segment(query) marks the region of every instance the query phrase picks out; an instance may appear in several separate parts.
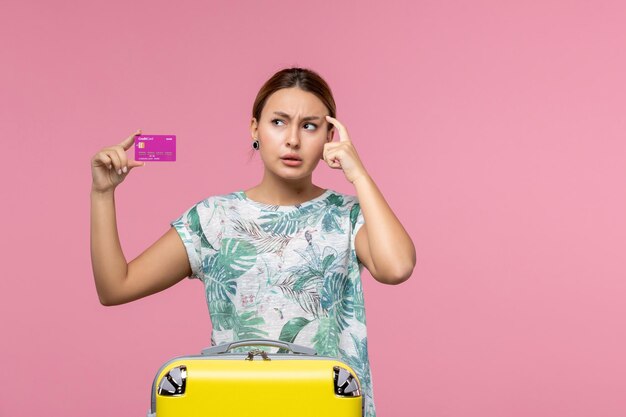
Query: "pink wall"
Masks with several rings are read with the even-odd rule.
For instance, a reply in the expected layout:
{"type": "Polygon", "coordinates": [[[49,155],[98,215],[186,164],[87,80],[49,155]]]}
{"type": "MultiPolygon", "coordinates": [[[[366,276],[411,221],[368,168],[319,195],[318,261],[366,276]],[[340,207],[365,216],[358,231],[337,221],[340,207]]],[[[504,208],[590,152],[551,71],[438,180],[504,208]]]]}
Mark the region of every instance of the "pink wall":
{"type": "MultiPolygon", "coordinates": [[[[379,416],[581,416],[622,416],[626,414],[626,302],[626,112],[626,7],[622,1],[471,1],[299,2],[113,1],[3,1],[1,9],[0,121],[2,129],[2,278],[0,282],[1,365],[0,416],[142,416],[149,406],[149,387],[158,366],[173,356],[198,352],[209,343],[210,322],[200,283],[187,280],[164,292],[124,306],[108,308],[100,306],[92,280],[89,250],[90,157],[100,148],[117,143],[139,127],[147,133],[178,134],[178,162],[151,163],[132,172],[116,195],[121,240],[129,262],[167,230],[169,221],[206,196],[252,186],[261,178],[261,160],[249,161],[249,114],[255,93],[265,79],[282,66],[302,65],[319,71],[333,87],[339,107],[338,118],[346,124],[361,158],[415,241],[419,261],[412,278],[401,286],[383,286],[364,274],[371,361],[379,416]]],[[[319,165],[318,184],[352,194],[342,173],[319,165]]]]}

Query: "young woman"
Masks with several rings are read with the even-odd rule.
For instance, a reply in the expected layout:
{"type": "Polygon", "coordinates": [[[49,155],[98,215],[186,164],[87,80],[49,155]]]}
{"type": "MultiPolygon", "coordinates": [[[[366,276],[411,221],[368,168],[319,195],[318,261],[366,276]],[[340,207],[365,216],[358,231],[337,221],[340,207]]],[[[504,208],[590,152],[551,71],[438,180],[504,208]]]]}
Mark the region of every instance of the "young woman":
{"type": "Polygon", "coordinates": [[[328,84],[314,71],[298,68],[280,70],[263,85],[254,103],[250,129],[253,149],[258,152],[264,164],[264,174],[260,183],[250,189],[206,198],[185,211],[162,237],[128,264],[120,247],[115,218],[114,191],[132,169],[144,165],[128,158],[126,154],[139,130],[118,145],[102,149],[92,158],[91,223],[91,255],[96,288],[102,305],[123,304],[163,290],[189,276],[203,281],[213,327],[212,343],[217,344],[249,338],[278,339],[314,347],[320,355],[337,357],[353,367],[362,381],[366,417],[375,416],[366,334],[364,305],[360,273],[363,266],[381,283],[398,284],[409,278],[415,265],[415,247],[363,165],[344,125],[336,119],[335,103],[328,84]],[[312,174],[321,159],[333,169],[342,169],[346,178],[355,187],[356,197],[322,188],[312,183],[312,174]],[[335,128],[340,136],[338,141],[332,140],[335,128]]]}

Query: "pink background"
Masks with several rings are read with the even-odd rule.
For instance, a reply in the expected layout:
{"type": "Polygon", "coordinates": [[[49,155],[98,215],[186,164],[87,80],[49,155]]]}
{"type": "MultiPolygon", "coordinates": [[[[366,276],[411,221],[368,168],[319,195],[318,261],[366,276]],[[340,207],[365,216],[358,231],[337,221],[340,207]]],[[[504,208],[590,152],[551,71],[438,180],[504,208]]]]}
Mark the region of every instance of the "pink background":
{"type": "MultiPolygon", "coordinates": [[[[626,7],[622,1],[472,1],[296,2],[116,1],[112,2],[3,0],[0,10],[2,49],[0,113],[2,132],[2,278],[0,282],[1,365],[0,416],[144,416],[149,406],[150,385],[158,366],[173,356],[196,353],[209,344],[210,321],[200,282],[186,280],[164,292],[127,305],[108,308],[99,304],[92,278],[89,249],[90,157],[103,147],[118,143],[139,127],[147,134],[177,134],[177,162],[151,163],[132,172],[116,193],[119,232],[128,262],[168,230],[169,221],[208,195],[251,187],[259,181],[262,167],[259,157],[249,160],[249,120],[253,98],[264,80],[283,66],[300,65],[318,70],[332,86],[338,103],[338,118],[347,126],[364,163],[415,242],[419,261],[412,278],[400,286],[384,286],[364,273],[371,362],[378,416],[622,416],[626,414],[626,283],[626,138],[626,7]]],[[[318,184],[351,194],[354,190],[341,173],[320,165],[315,178],[318,184]]]]}

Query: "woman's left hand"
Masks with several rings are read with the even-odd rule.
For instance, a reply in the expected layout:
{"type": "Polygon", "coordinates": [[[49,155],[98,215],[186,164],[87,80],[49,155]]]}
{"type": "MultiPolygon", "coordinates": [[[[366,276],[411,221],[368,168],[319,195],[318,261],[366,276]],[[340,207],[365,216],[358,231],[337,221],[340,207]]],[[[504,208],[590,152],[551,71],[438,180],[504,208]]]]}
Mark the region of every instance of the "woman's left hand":
{"type": "Polygon", "coordinates": [[[323,159],[332,169],[342,169],[349,182],[354,183],[359,177],[366,176],[367,173],[349,137],[347,130],[344,125],[334,118],[330,116],[326,116],[326,120],[332,124],[339,131],[339,142],[334,141],[326,143],[323,150],[323,159]]]}

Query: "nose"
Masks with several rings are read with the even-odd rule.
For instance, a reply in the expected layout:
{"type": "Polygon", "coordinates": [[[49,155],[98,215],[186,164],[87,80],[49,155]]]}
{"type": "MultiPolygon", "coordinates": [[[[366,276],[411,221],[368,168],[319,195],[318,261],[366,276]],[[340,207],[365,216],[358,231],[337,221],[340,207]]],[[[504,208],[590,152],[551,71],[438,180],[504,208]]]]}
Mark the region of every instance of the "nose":
{"type": "Polygon", "coordinates": [[[298,126],[294,124],[294,128],[290,129],[288,135],[286,142],[287,146],[291,147],[292,148],[298,148],[300,145],[299,131],[297,127],[298,126]]]}

